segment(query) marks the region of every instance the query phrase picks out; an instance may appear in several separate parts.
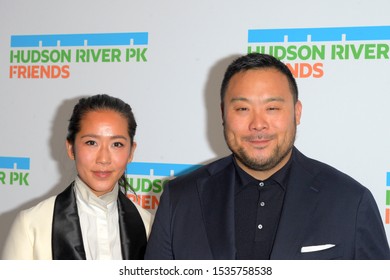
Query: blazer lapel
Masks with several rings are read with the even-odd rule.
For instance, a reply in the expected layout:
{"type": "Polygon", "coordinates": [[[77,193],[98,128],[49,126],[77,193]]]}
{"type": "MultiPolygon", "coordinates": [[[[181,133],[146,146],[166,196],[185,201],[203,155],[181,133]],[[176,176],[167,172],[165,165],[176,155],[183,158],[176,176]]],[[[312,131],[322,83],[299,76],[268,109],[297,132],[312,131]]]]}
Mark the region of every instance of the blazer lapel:
{"type": "Polygon", "coordinates": [[[202,204],[202,212],[208,239],[214,259],[235,259],[235,253],[234,202],[234,193],[235,171],[231,156],[229,161],[227,161],[228,165],[226,166],[218,166],[218,171],[208,178],[198,180],[198,188],[202,204]]]}
{"type": "Polygon", "coordinates": [[[143,259],[146,247],[147,241],[146,232],[144,224],[140,215],[137,209],[133,203],[121,192],[119,192],[118,199],[119,223],[122,254],[123,259],[127,260],[134,259],[143,259]]]}
{"type": "MultiPolygon", "coordinates": [[[[52,230],[52,249],[53,259],[64,260],[85,260],[86,256],[85,252],[77,209],[76,199],[72,183],[67,189],[57,196],[54,207],[52,230]]],[[[136,208],[123,193],[119,192],[118,199],[118,212],[122,255],[123,259],[143,259],[147,241],[145,228],[141,217],[136,208]]]]}
{"type": "Polygon", "coordinates": [[[76,199],[72,184],[56,197],[54,208],[52,228],[52,252],[54,260],[85,260],[86,258],[82,237],[79,219],[77,209],[76,199]]]}
{"type": "Polygon", "coordinates": [[[292,168],[290,171],[290,177],[280,221],[271,256],[271,259],[296,259],[297,255],[300,251],[305,234],[307,234],[307,225],[311,215],[314,211],[318,201],[319,191],[314,185],[314,177],[298,164],[293,164],[292,168]]]}

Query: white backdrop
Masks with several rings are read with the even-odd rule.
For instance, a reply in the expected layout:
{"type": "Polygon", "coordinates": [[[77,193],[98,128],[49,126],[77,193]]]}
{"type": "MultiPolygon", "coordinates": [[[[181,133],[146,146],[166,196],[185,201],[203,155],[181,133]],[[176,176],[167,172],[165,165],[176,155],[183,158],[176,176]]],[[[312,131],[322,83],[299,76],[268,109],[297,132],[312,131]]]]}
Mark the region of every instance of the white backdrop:
{"type": "Polygon", "coordinates": [[[300,70],[297,79],[304,110],[295,145],[306,155],[332,165],[355,178],[371,190],[378,204],[390,240],[390,189],[386,180],[390,167],[389,92],[390,1],[330,0],[314,4],[310,0],[280,1],[242,0],[238,1],[208,0],[187,1],[173,0],[160,1],[90,0],[79,1],[27,0],[0,0],[0,228],[0,251],[11,223],[17,212],[63,190],[75,177],[73,162],[66,157],[65,140],[67,124],[72,108],[81,96],[99,93],[106,93],[122,98],[133,107],[138,124],[136,139],[138,146],[133,164],[129,165],[128,173],[141,198],[141,204],[153,213],[156,209],[164,180],[177,175],[183,170],[207,163],[229,153],[223,140],[221,114],[219,108],[219,87],[226,66],[236,57],[261,46],[268,50],[275,46],[296,48],[302,51],[297,58],[292,52],[284,60],[300,70]],[[325,48],[322,58],[305,57],[314,46],[325,48]],[[68,51],[71,55],[69,61],[57,62],[54,56],[61,51],[68,51]],[[256,30],[267,40],[251,42],[249,33],[256,30]],[[277,42],[263,36],[266,33],[275,36],[282,34],[282,42],[277,42]],[[27,57],[34,51],[42,56],[37,62],[27,57]],[[133,38],[128,44],[114,40],[121,36],[133,38]],[[43,74],[42,69],[62,69],[59,73],[43,74]],[[47,62],[44,58],[44,50],[54,55],[47,62]],[[90,52],[89,62],[79,54],[90,52]],[[141,33],[146,42],[136,38],[134,33],[141,33]],[[93,35],[102,40],[93,46],[93,35]],[[54,39],[54,46],[46,45],[50,38],[54,39]],[[108,56],[114,50],[120,56],[108,56]],[[16,45],[19,38],[25,46],[16,45]],[[304,33],[303,39],[293,37],[304,33]],[[81,37],[81,45],[74,42],[81,37]]]}

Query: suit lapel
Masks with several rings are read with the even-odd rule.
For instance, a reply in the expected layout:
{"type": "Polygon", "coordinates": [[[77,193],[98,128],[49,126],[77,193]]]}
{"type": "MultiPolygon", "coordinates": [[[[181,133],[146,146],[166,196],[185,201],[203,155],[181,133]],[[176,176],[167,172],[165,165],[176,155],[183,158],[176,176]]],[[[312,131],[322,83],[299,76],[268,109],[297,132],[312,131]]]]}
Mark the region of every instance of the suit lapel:
{"type": "Polygon", "coordinates": [[[317,204],[319,196],[319,189],[316,188],[314,184],[314,177],[305,169],[299,164],[294,163],[290,171],[290,177],[280,221],[271,256],[271,259],[296,259],[297,255],[300,251],[304,238],[307,233],[307,224],[317,204]]]}
{"type": "Polygon", "coordinates": [[[219,171],[211,170],[211,172],[215,174],[207,178],[198,180],[198,188],[202,204],[202,213],[209,243],[214,259],[235,259],[235,253],[234,204],[234,193],[235,171],[231,156],[229,161],[224,161],[224,166],[218,166],[219,171]]]}
{"type": "MultiPolygon", "coordinates": [[[[202,212],[208,239],[214,259],[235,259],[235,238],[234,207],[234,192],[235,172],[234,165],[231,157],[210,169],[211,176],[207,178],[199,179],[197,183],[202,203],[202,212]]],[[[291,168],[289,181],[281,217],[271,256],[271,259],[296,259],[301,247],[307,231],[307,224],[317,205],[320,191],[316,188],[314,175],[310,173],[303,167],[306,162],[304,156],[299,151],[295,149],[296,156],[295,161],[291,168]]]]}
{"type": "MultiPolygon", "coordinates": [[[[54,207],[52,230],[52,249],[53,259],[64,260],[85,260],[86,256],[85,252],[77,209],[76,199],[72,184],[66,190],[57,196],[54,207]]],[[[145,228],[141,217],[138,211],[134,205],[123,193],[119,192],[118,199],[118,211],[121,246],[122,255],[123,259],[143,259],[147,241],[145,228]]]]}
{"type": "Polygon", "coordinates": [[[77,208],[76,199],[72,184],[56,197],[54,208],[52,228],[52,256],[54,260],[85,260],[86,258],[85,252],[83,244],[81,231],[77,208]]]}
{"type": "Polygon", "coordinates": [[[146,232],[144,224],[140,215],[137,209],[134,204],[130,202],[126,196],[119,191],[118,200],[119,222],[121,245],[123,259],[127,260],[132,259],[143,259],[146,247],[147,241],[146,232]]]}

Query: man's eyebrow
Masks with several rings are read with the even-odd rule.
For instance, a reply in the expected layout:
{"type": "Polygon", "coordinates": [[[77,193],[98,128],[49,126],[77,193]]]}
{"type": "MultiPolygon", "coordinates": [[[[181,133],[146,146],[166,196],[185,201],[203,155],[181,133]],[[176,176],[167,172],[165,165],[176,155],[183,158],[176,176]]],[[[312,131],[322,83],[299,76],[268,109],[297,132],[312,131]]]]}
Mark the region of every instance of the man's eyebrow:
{"type": "Polygon", "coordinates": [[[285,102],[285,99],[281,97],[269,97],[271,98],[267,98],[266,97],[265,102],[285,102]]]}
{"type": "Polygon", "coordinates": [[[249,99],[242,97],[235,97],[230,100],[231,104],[232,102],[243,101],[249,102],[249,99]]]}
{"type": "MultiPolygon", "coordinates": [[[[264,100],[265,103],[274,102],[285,102],[285,99],[282,97],[269,97],[264,100]]],[[[236,102],[241,101],[249,102],[251,101],[247,98],[243,97],[235,97],[230,100],[231,104],[232,102],[236,102]]]]}

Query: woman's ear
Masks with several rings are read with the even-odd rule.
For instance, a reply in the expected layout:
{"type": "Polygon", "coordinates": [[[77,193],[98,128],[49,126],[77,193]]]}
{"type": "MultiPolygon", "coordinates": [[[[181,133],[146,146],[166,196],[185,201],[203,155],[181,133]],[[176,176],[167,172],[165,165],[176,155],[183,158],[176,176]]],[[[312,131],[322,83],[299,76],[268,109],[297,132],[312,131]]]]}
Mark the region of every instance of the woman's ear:
{"type": "Polygon", "coordinates": [[[71,160],[74,160],[75,158],[73,148],[73,146],[67,139],[66,144],[66,148],[68,156],[71,160]]]}
{"type": "Polygon", "coordinates": [[[135,149],[136,151],[137,143],[135,142],[133,142],[130,152],[128,159],[128,163],[129,163],[133,160],[135,149]]]}

